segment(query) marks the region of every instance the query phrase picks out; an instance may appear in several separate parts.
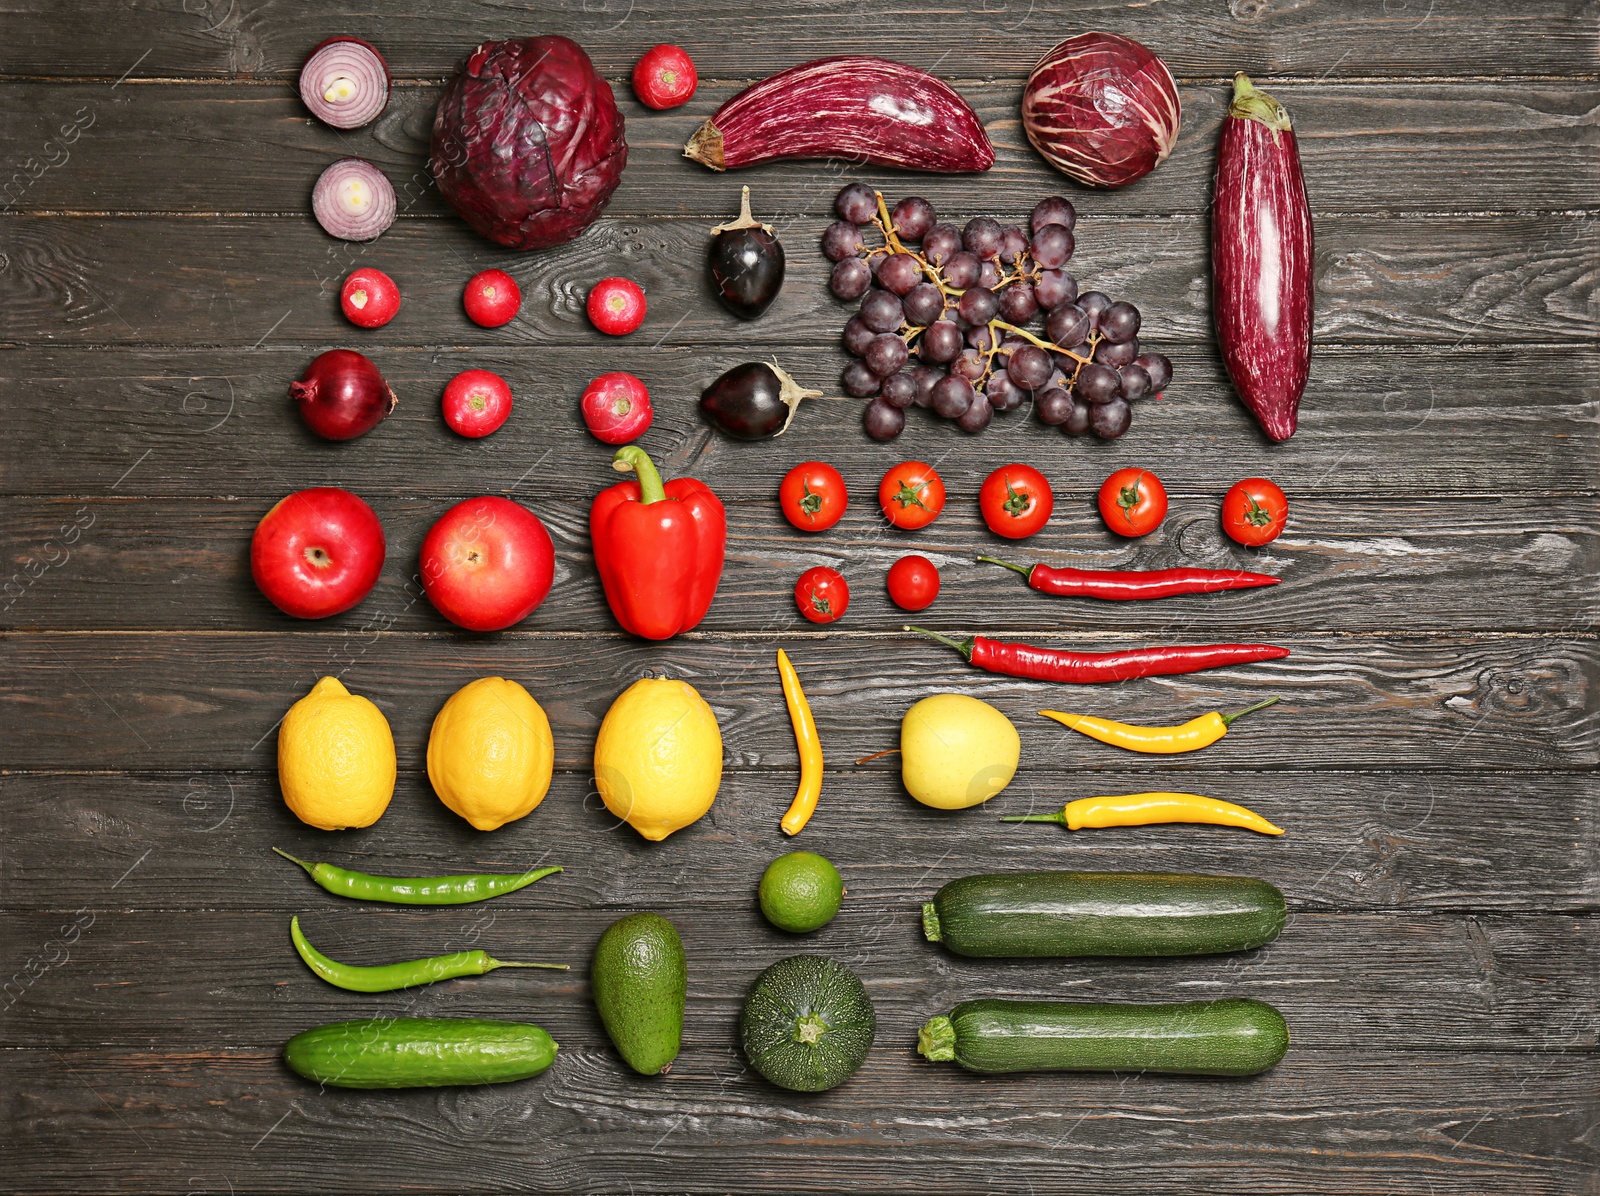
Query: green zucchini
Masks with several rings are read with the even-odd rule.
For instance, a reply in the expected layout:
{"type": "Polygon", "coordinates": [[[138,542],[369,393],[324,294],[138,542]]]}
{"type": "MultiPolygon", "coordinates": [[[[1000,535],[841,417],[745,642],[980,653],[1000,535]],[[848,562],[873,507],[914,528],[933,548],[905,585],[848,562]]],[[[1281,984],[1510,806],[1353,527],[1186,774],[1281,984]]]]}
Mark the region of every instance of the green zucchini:
{"type": "Polygon", "coordinates": [[[1269,1069],[1284,1056],[1290,1036],[1282,1015],[1271,1005],[1252,999],[1232,999],[1166,1004],[1096,1003],[986,999],[962,1002],[947,1016],[934,1016],[919,1030],[918,1049],[930,1061],[953,1061],[969,1070],[982,1073],[1033,1071],[1116,1071],[1246,1077],[1269,1069]]]}
{"type": "Polygon", "coordinates": [[[532,1024],[469,1018],[408,1018],[387,1017],[336,1022],[300,1032],[285,1045],[284,1058],[290,1068],[303,1077],[331,1086],[366,1089],[452,1086],[507,1082],[528,1078],[546,1070],[556,1058],[557,1044],[545,1030],[532,1024]]]}
{"type": "Polygon", "coordinates": [[[1061,872],[1026,872],[972,876],[948,882],[922,910],[925,936],[964,956],[985,957],[1176,956],[1247,950],[1274,940],[1285,926],[1286,910],[1282,893],[1268,882],[1249,878],[1185,874],[1061,872]]]}

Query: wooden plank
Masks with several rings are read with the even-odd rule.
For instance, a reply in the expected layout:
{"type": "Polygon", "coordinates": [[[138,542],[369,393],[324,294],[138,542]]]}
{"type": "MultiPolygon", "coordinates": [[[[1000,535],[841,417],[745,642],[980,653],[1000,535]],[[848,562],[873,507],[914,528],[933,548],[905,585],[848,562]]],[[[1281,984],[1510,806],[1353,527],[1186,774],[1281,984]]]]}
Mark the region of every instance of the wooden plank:
{"type": "MultiPolygon", "coordinates": [[[[0,83],[0,107],[10,115],[0,134],[0,158],[17,172],[0,191],[11,210],[304,213],[310,180],[335,156],[360,156],[381,165],[400,189],[407,212],[432,215],[449,211],[423,173],[438,84],[398,85],[383,116],[365,129],[340,132],[310,118],[290,85],[201,83],[186,87],[125,86],[110,94],[103,83],[40,84],[0,83]],[[226,161],[229,169],[151,172],[149,163],[171,153],[175,140],[192,161],[226,161]]],[[[1548,84],[1284,82],[1272,90],[1293,114],[1310,196],[1319,212],[1558,210],[1592,207],[1600,177],[1596,126],[1588,116],[1600,103],[1600,89],[1590,82],[1548,84]],[[1474,185],[1461,187],[1461,164],[1471,161],[1474,185]]],[[[693,106],[652,114],[619,87],[630,143],[630,164],[607,210],[614,219],[671,214],[723,217],[739,182],[751,184],[758,212],[783,226],[796,215],[825,216],[841,183],[859,176],[894,196],[919,193],[952,212],[1069,190],[1086,215],[1202,212],[1209,200],[1214,146],[1230,89],[1210,82],[1180,89],[1188,120],[1175,154],[1141,185],[1109,193],[1075,188],[1033,151],[1022,133],[1017,110],[1020,76],[963,84],[996,147],[996,165],[981,178],[917,174],[839,163],[785,164],[720,176],[683,159],[680,148],[708,112],[737,91],[736,83],[703,82],[693,106]]]]}
{"type": "MultiPolygon", "coordinates": [[[[1090,769],[1127,767],[1126,755],[1037,718],[1039,708],[1085,709],[1133,722],[1180,721],[1206,711],[1242,708],[1269,693],[1282,694],[1283,703],[1194,760],[1167,757],[1149,766],[1171,777],[1223,768],[1565,769],[1593,767],[1599,757],[1592,696],[1600,649],[1589,637],[1315,637],[1271,634],[1292,656],[1263,664],[1090,688],[1021,681],[971,669],[951,650],[899,636],[794,631],[794,613],[741,637],[692,635],[658,645],[592,633],[582,638],[541,634],[539,611],[523,631],[480,637],[399,633],[29,634],[7,640],[2,714],[12,769],[264,769],[273,766],[273,729],[283,712],[323,674],[334,673],[379,704],[395,729],[402,767],[418,768],[425,732],[444,697],[473,677],[492,673],[518,678],[550,713],[560,768],[588,768],[593,733],[616,693],[644,673],[664,671],[691,681],[718,713],[728,763],[793,768],[793,740],[771,659],[779,638],[791,650],[836,764],[895,746],[900,716],[914,700],[939,690],[965,691],[995,704],[1024,727],[1023,767],[1049,760],[1090,769]]],[[[1085,633],[1030,636],[1032,642],[1096,650],[1151,643],[1208,642],[1176,626],[1160,636],[1085,633]]],[[[375,616],[390,608],[387,594],[373,602],[375,616]]]]}
{"type": "Polygon", "coordinates": [[[768,963],[799,950],[835,956],[859,971],[877,1007],[884,1048],[902,1062],[925,1018],[972,997],[1154,1001],[1248,995],[1281,1008],[1297,1047],[1312,1050],[1526,1050],[1532,1043],[1547,1051],[1595,1048],[1596,1026],[1581,1019],[1600,999],[1600,921],[1588,916],[1342,915],[1298,912],[1277,941],[1251,953],[1158,960],[972,960],[941,951],[921,938],[919,902],[930,897],[943,867],[921,887],[850,903],[827,928],[800,939],[767,926],[752,899],[758,866],[745,875],[739,904],[702,902],[696,884],[637,888],[622,902],[507,916],[498,907],[429,911],[333,907],[336,897],[307,894],[297,911],[308,939],[347,963],[384,963],[479,947],[502,959],[570,963],[571,972],[512,971],[383,994],[352,994],[316,978],[294,955],[287,913],[186,911],[176,926],[169,912],[125,913],[97,908],[97,895],[85,895],[82,913],[0,914],[7,941],[27,946],[66,940],[61,952],[34,947],[44,972],[35,980],[26,963],[7,988],[2,1046],[130,1047],[177,1051],[199,1039],[239,1047],[274,1047],[309,1025],[359,1016],[535,1016],[559,1042],[588,1052],[607,1045],[594,1023],[586,968],[593,944],[612,921],[631,908],[655,908],[673,919],[685,941],[692,997],[685,1028],[700,1050],[721,1050],[750,982],[768,963]]]}
{"type": "MultiPolygon", "coordinates": [[[[700,0],[688,8],[612,0],[540,8],[533,24],[462,0],[407,11],[353,12],[334,23],[339,30],[375,41],[397,75],[443,77],[481,39],[560,33],[582,42],[604,74],[621,82],[646,48],[666,40],[686,47],[707,79],[759,77],[815,57],[844,53],[891,54],[918,66],[957,77],[1020,71],[1061,38],[1087,27],[1107,27],[1150,44],[1179,76],[1228,77],[1236,70],[1307,77],[1544,75],[1593,76],[1596,72],[1594,9],[1582,0],[1536,0],[1510,8],[1484,0],[1443,0],[1384,8],[1358,0],[1334,0],[1288,5],[1236,0],[1225,7],[1199,0],[1176,0],[1154,5],[1120,5],[1102,18],[1063,12],[1060,4],[1012,5],[931,13],[895,7],[866,10],[852,0],[813,0],[776,35],[733,0],[700,0]]],[[[62,10],[44,0],[33,0],[9,10],[7,73],[15,75],[133,77],[290,76],[331,27],[324,12],[231,0],[191,0],[185,5],[133,12],[109,0],[93,0],[62,10]]]]}
{"type": "Polygon", "coordinates": [[[316,1088],[290,1075],[272,1054],[195,1044],[180,1052],[27,1049],[7,1052],[6,1112],[8,1176],[19,1188],[85,1191],[318,1192],[465,1188],[552,1191],[680,1190],[686,1183],[729,1192],[862,1191],[909,1193],[1218,1192],[1476,1195],[1488,1191],[1564,1196],[1593,1187],[1594,1053],[1534,1050],[1521,1054],[1293,1050],[1272,1073],[1242,1082],[1147,1076],[1027,1076],[984,1079],[931,1067],[886,1044],[912,1027],[881,1027],[884,1043],[849,1084],[830,1093],[800,1096],[770,1088],[743,1070],[730,1021],[718,1019],[716,1045],[690,1055],[666,1078],[625,1077],[609,1052],[566,1044],[553,1070],[529,1082],[478,1089],[368,1093],[316,1088]]]}
{"type": "MultiPolygon", "coordinates": [[[[1249,637],[1263,627],[1304,632],[1363,625],[1378,606],[1387,631],[1560,630],[1595,626],[1600,607],[1591,579],[1600,568],[1600,505],[1593,497],[1509,498],[1497,501],[1296,500],[1293,530],[1263,552],[1241,548],[1226,537],[1217,522],[1218,494],[1177,503],[1161,531],[1133,541],[1109,533],[1089,493],[1062,491],[1050,526],[1021,545],[987,532],[971,498],[982,478],[962,468],[947,478],[957,494],[954,507],[921,534],[894,533],[884,524],[871,493],[860,494],[842,522],[824,535],[794,530],[770,498],[739,499],[728,506],[730,539],[720,595],[701,628],[733,633],[784,618],[798,573],[818,563],[841,569],[854,588],[844,628],[893,628],[909,617],[890,602],[882,584],[887,568],[905,552],[923,553],[941,569],[941,595],[926,617],[998,630],[1057,625],[1156,634],[1176,624],[1249,637]],[[1067,599],[1037,594],[1020,577],[974,559],[979,552],[1017,561],[1105,569],[1192,566],[1265,572],[1284,579],[1274,588],[1137,603],[1067,599]]],[[[244,546],[271,500],[43,498],[10,501],[0,531],[0,560],[8,565],[10,586],[0,585],[0,626],[34,629],[287,630],[303,626],[274,609],[255,588],[244,546]]],[[[576,632],[614,626],[594,569],[586,501],[531,499],[555,540],[562,583],[542,626],[576,632]]],[[[416,546],[446,507],[440,500],[374,496],[390,547],[389,585],[417,576],[416,546]]],[[[396,609],[388,630],[439,630],[448,626],[426,601],[396,609]]],[[[371,614],[366,604],[317,626],[321,630],[359,628],[371,614]]]]}
{"type": "MultiPolygon", "coordinates": [[[[1210,347],[1172,348],[1176,379],[1162,402],[1140,404],[1131,433],[1117,442],[1068,441],[1023,411],[1004,417],[977,439],[924,412],[913,412],[905,433],[888,447],[864,438],[857,403],[808,403],[781,440],[752,446],[728,441],[706,426],[692,400],[718,373],[761,350],[675,346],[670,338],[661,348],[627,339],[598,357],[528,345],[477,349],[369,350],[402,399],[390,421],[352,445],[323,442],[303,431],[284,394],[316,350],[265,346],[250,352],[196,349],[88,351],[39,347],[0,355],[0,388],[30,397],[8,411],[10,436],[0,437],[0,491],[12,494],[208,496],[249,495],[266,502],[304,486],[338,484],[384,508],[398,495],[455,499],[486,491],[511,493],[540,507],[556,498],[587,501],[609,473],[607,451],[584,432],[576,400],[598,369],[628,369],[646,381],[655,397],[655,423],[643,442],[664,470],[707,478],[723,497],[769,500],[783,471],[803,459],[827,459],[844,473],[864,518],[878,477],[895,460],[933,461],[961,494],[971,495],[984,474],[1008,460],[1025,459],[1046,470],[1063,496],[1088,494],[1115,467],[1156,463],[1172,495],[1214,498],[1230,480],[1255,474],[1274,477],[1298,503],[1315,495],[1365,500],[1457,495],[1594,493],[1600,407],[1591,379],[1600,376],[1600,355],[1591,348],[1451,347],[1318,348],[1299,434],[1281,446],[1268,443],[1233,394],[1210,347]],[[476,443],[453,436],[437,416],[437,396],[450,376],[466,368],[489,368],[507,377],[519,398],[512,420],[496,434],[476,443]]],[[[781,350],[780,361],[802,381],[829,391],[846,357],[828,348],[781,350]]]]}
{"type": "MultiPolygon", "coordinates": [[[[1061,828],[998,823],[999,815],[1056,808],[1071,797],[1148,790],[1151,777],[1126,761],[1110,761],[1087,777],[1067,759],[1037,761],[983,810],[949,816],[908,801],[893,770],[831,769],[818,812],[794,846],[822,851],[845,872],[854,910],[905,912],[953,876],[990,871],[1064,868],[1261,875],[1279,885],[1297,911],[1584,910],[1600,906],[1600,793],[1591,774],[1276,772],[1214,771],[1181,783],[1255,808],[1287,829],[1281,839],[1210,827],[1157,826],[1070,834],[1061,828]]],[[[420,771],[403,772],[391,807],[372,829],[333,837],[302,826],[283,808],[275,773],[10,774],[0,778],[0,827],[10,848],[0,862],[0,909],[71,911],[89,900],[96,908],[156,910],[199,904],[214,910],[337,911],[347,904],[329,899],[270,848],[382,875],[452,874],[464,870],[519,871],[539,859],[568,868],[557,878],[493,902],[492,911],[615,909],[632,901],[669,901],[698,917],[746,917],[755,876],[782,847],[776,823],[793,796],[792,769],[729,769],[709,823],[653,846],[603,813],[586,770],[559,773],[538,812],[490,837],[445,811],[420,771]]]]}
{"type": "MultiPolygon", "coordinates": [[[[361,336],[362,345],[496,345],[516,343],[582,348],[593,362],[603,338],[588,325],[582,302],[595,280],[616,273],[634,278],[649,293],[654,313],[637,335],[645,343],[741,346],[741,350],[833,343],[849,313],[825,291],[826,259],[811,251],[825,224],[818,218],[796,218],[786,232],[795,248],[785,289],[763,319],[747,324],[716,308],[704,280],[707,225],[703,218],[602,219],[576,241],[542,253],[511,258],[453,219],[405,218],[368,247],[331,240],[307,216],[292,218],[73,217],[17,216],[6,222],[8,266],[0,275],[0,314],[12,342],[74,344],[200,343],[242,347],[351,338],[333,309],[339,280],[358,263],[393,270],[408,303],[397,321],[361,336]],[[460,287],[472,272],[502,266],[516,277],[525,297],[520,318],[498,331],[473,326],[460,307],[460,287]]],[[[1477,344],[1538,340],[1594,341],[1600,322],[1591,276],[1600,247],[1600,223],[1575,216],[1489,218],[1337,215],[1318,221],[1316,336],[1327,342],[1477,344]]],[[[1087,281],[1139,304],[1153,348],[1209,338],[1208,225],[1199,217],[1095,217],[1080,224],[1075,267],[1087,281]]]]}

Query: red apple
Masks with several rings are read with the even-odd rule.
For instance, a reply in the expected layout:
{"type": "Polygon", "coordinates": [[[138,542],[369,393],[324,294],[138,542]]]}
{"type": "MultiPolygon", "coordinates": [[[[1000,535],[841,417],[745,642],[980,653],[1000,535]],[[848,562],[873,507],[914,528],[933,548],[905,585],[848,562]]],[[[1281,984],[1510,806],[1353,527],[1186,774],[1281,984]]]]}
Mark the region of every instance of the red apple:
{"type": "Polygon", "coordinates": [[[553,542],[541,521],[529,509],[501,496],[486,496],[460,502],[444,514],[430,529],[421,547],[421,574],[424,591],[440,613],[455,624],[474,631],[495,631],[511,626],[533,612],[547,595],[554,576],[553,542]]]}
{"type": "Polygon", "coordinates": [[[355,494],[340,488],[310,488],[288,495],[267,512],[254,531],[251,547],[251,571],[257,586],[272,603],[291,616],[308,619],[322,618],[348,610],[365,598],[377,582],[385,557],[385,540],[381,523],[371,507],[355,494]]]}

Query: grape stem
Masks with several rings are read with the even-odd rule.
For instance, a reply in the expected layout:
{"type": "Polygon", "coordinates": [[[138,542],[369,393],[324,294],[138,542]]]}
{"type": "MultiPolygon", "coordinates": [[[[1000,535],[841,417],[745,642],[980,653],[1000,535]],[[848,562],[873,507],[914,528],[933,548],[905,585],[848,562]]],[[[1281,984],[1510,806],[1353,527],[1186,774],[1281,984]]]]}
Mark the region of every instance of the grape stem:
{"type": "MultiPolygon", "coordinates": [[[[987,382],[993,371],[993,357],[1002,350],[998,330],[1013,333],[1046,352],[1071,358],[1077,364],[1068,383],[1069,387],[1076,382],[1079,371],[1092,360],[1092,353],[1102,338],[1098,332],[1091,333],[1087,342],[1090,356],[1084,356],[1038,337],[1025,329],[997,319],[988,322],[991,346],[983,352],[984,371],[973,385],[976,390],[987,382]]],[[[906,254],[915,260],[925,275],[945,296],[959,298],[963,292],[948,285],[939,268],[928,261],[919,251],[908,249],[897,236],[882,191],[873,190],[878,210],[872,221],[884,239],[884,245],[866,252],[867,258],[884,254],[906,254]]],[[[1038,272],[1025,272],[1014,262],[1015,269],[1008,275],[1003,273],[993,289],[997,291],[1008,285],[1026,280],[1036,284],[1043,276],[1038,272]]],[[[926,325],[918,326],[905,323],[899,333],[909,349],[916,338],[926,331],[926,325]]],[[[999,254],[990,259],[999,267],[999,254]]]]}

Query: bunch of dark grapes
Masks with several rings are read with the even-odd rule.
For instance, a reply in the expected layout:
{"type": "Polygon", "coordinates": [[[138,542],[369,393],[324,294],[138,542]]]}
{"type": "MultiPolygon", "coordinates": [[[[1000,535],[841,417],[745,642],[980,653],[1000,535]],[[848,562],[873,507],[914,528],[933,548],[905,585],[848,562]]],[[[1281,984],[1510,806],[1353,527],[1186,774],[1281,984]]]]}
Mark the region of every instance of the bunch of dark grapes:
{"type": "Polygon", "coordinates": [[[1171,362],[1161,354],[1140,352],[1140,310],[1097,291],[1082,291],[1066,268],[1074,249],[1075,208],[1061,196],[1048,197],[1033,207],[1027,232],[981,216],[961,228],[939,223],[929,201],[909,196],[888,209],[880,193],[857,182],[839,191],[835,205],[839,220],[825,230],[821,247],[833,266],[829,287],[836,298],[861,304],[844,328],[843,345],[856,359],[845,369],[841,383],[849,395],[871,399],[863,419],[868,436],[884,442],[901,434],[909,406],[927,407],[971,433],[983,430],[997,413],[1021,408],[1031,396],[1038,418],[1072,436],[1120,437],[1130,427],[1132,402],[1161,393],[1171,379],[1171,362]],[[1042,323],[1042,336],[1029,328],[1042,323]]]}

